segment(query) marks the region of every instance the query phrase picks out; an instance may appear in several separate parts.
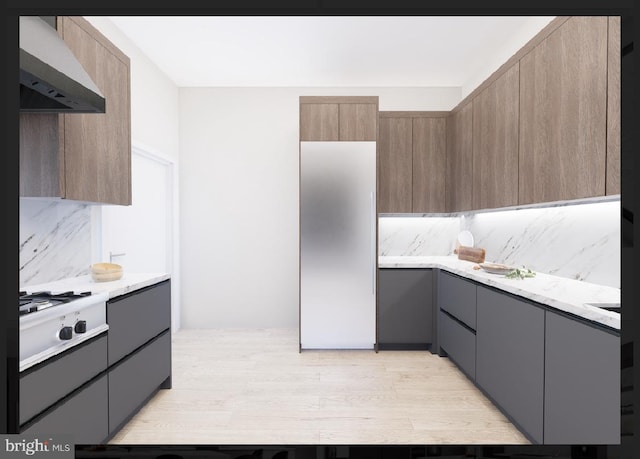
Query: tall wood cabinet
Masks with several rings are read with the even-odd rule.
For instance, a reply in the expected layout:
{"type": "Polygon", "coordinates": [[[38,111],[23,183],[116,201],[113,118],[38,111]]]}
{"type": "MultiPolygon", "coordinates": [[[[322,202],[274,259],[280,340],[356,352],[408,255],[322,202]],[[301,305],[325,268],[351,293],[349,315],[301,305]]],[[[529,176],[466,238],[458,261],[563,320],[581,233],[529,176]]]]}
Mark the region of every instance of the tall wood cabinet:
{"type": "Polygon", "coordinates": [[[607,195],[621,194],[620,183],[621,115],[621,21],[619,16],[608,17],[607,88],[607,154],[605,190],[607,195]]]}
{"type": "Polygon", "coordinates": [[[377,136],[378,96],[300,96],[300,141],[375,141],[377,136]]]}
{"type": "Polygon", "coordinates": [[[473,208],[478,209],[504,207],[518,204],[518,152],[519,88],[519,67],[516,63],[476,97],[473,101],[473,131],[472,135],[473,151],[473,208]]]}
{"type": "Polygon", "coordinates": [[[413,178],[412,165],[412,117],[390,117],[387,112],[381,112],[379,120],[379,131],[377,144],[378,154],[378,213],[412,213],[412,182],[413,178]]]}
{"type": "Polygon", "coordinates": [[[454,112],[447,118],[446,135],[446,167],[445,190],[445,212],[451,212],[464,211],[473,209],[473,145],[472,141],[473,127],[473,103],[469,102],[454,112]]]}
{"type": "Polygon", "coordinates": [[[519,204],[525,204],[605,195],[605,184],[607,156],[607,57],[608,17],[572,17],[520,60],[520,127],[519,150],[519,204]]]}
{"type": "Polygon", "coordinates": [[[380,112],[380,126],[378,136],[378,196],[379,200],[378,209],[379,213],[425,213],[445,211],[446,130],[447,112],[390,112],[380,112]]]}
{"type": "Polygon", "coordinates": [[[452,212],[538,203],[620,194],[620,17],[559,17],[554,20],[466,98],[452,111],[447,125],[446,211],[452,212]]]}
{"type": "Polygon", "coordinates": [[[446,117],[414,117],[412,129],[413,174],[412,187],[412,211],[416,213],[445,212],[445,181],[446,159],[446,117]]]}
{"type": "Polygon", "coordinates": [[[20,114],[20,197],[57,197],[86,202],[131,205],[130,59],[84,18],[63,16],[56,19],[58,32],[106,98],[106,109],[104,114],[44,114],[24,113],[20,114]]]}

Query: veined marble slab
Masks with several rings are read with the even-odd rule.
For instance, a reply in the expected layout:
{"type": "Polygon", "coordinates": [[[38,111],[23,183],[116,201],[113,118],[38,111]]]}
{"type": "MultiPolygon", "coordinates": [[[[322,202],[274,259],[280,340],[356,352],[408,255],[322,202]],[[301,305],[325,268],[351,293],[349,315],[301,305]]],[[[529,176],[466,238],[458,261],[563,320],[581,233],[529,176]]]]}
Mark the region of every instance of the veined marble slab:
{"type": "Polygon", "coordinates": [[[571,279],[620,288],[621,268],[621,209],[619,200],[567,206],[500,211],[467,215],[460,220],[460,230],[470,230],[475,239],[475,246],[485,248],[487,257],[496,262],[520,267],[524,265],[533,270],[571,279]]]}
{"type": "Polygon", "coordinates": [[[505,291],[583,318],[620,331],[620,313],[605,310],[586,304],[589,303],[621,303],[620,289],[537,272],[535,277],[522,279],[510,279],[503,276],[488,273],[480,269],[474,270],[475,263],[458,259],[456,255],[450,256],[380,256],[378,268],[438,268],[486,285],[492,286],[505,291]]]}
{"type": "Polygon", "coordinates": [[[20,198],[19,256],[19,271],[20,283],[41,283],[60,279],[71,278],[88,274],[91,261],[91,251],[92,237],[91,226],[92,218],[90,205],[58,200],[44,200],[20,198]]]}
{"type": "Polygon", "coordinates": [[[379,218],[379,256],[438,256],[452,255],[458,231],[469,230],[474,237],[474,246],[486,249],[487,258],[499,263],[527,267],[539,272],[616,288],[620,288],[621,268],[621,239],[620,198],[612,197],[571,201],[563,204],[549,203],[541,207],[488,210],[460,213],[455,215],[401,214],[394,216],[385,214],[379,218]]]}
{"type": "Polygon", "coordinates": [[[400,218],[392,217],[380,217],[378,223],[379,256],[412,256],[445,255],[451,254],[455,246],[455,242],[460,229],[459,217],[434,217],[424,218],[417,216],[400,218]]]}
{"type": "Polygon", "coordinates": [[[166,273],[125,273],[122,278],[118,280],[105,282],[97,282],[93,281],[90,275],[87,275],[44,283],[20,287],[20,291],[24,291],[27,293],[32,293],[40,291],[50,291],[54,293],[72,291],[75,293],[88,292],[97,293],[108,292],[110,299],[160,282],[170,278],[170,275],[166,273]]]}

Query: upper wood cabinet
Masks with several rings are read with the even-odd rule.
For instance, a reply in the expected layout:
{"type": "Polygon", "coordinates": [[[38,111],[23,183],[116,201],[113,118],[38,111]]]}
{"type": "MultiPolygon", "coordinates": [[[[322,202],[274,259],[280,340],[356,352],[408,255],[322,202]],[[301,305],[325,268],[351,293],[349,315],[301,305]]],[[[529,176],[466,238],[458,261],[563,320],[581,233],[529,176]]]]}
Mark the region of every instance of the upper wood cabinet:
{"type": "Polygon", "coordinates": [[[530,52],[520,60],[520,127],[519,150],[519,204],[566,200],[604,195],[607,158],[607,79],[608,17],[571,17],[530,52]]]}
{"type": "Polygon", "coordinates": [[[413,117],[413,143],[412,147],[413,159],[412,208],[412,212],[417,213],[444,212],[445,208],[446,137],[446,127],[447,117],[413,117]]]}
{"type": "Polygon", "coordinates": [[[445,211],[446,132],[447,112],[380,112],[378,140],[378,213],[428,213],[445,211]]]}
{"type": "Polygon", "coordinates": [[[341,103],[339,106],[339,136],[340,140],[358,141],[375,141],[377,138],[377,121],[378,107],[377,103],[341,103]]]}
{"type": "Polygon", "coordinates": [[[473,99],[473,186],[473,208],[478,209],[502,207],[518,204],[518,163],[519,67],[516,63],[489,86],[473,99]]]}
{"type": "Polygon", "coordinates": [[[379,128],[377,145],[378,157],[377,165],[378,177],[378,186],[377,207],[379,213],[412,213],[412,132],[413,127],[412,118],[408,117],[392,117],[384,116],[380,113],[379,128]]]}
{"type": "Polygon", "coordinates": [[[375,141],[377,136],[378,96],[300,96],[300,141],[375,141]]]}
{"type": "Polygon", "coordinates": [[[335,103],[300,103],[300,141],[339,141],[339,104],[335,103]]]}
{"type": "Polygon", "coordinates": [[[57,17],[58,32],[105,97],[106,109],[104,114],[21,114],[20,133],[20,196],[31,197],[58,197],[85,202],[131,205],[130,60],[85,19],[80,17],[57,17]]]}
{"type": "Polygon", "coordinates": [[[607,88],[607,152],[606,175],[606,195],[620,194],[620,169],[621,127],[621,26],[620,17],[608,17],[607,88]]]}
{"type": "Polygon", "coordinates": [[[473,125],[473,103],[469,102],[447,118],[446,161],[445,196],[445,212],[451,212],[465,211],[473,209],[473,166],[473,145],[472,141],[473,125]]]}

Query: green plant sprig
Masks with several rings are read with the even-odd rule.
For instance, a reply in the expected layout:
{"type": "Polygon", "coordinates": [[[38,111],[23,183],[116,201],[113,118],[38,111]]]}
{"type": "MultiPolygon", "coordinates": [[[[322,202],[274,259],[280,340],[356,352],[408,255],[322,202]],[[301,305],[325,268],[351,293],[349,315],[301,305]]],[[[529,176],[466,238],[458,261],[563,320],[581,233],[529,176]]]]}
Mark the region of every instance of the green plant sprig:
{"type": "Polygon", "coordinates": [[[521,279],[535,277],[536,273],[530,269],[523,267],[522,269],[518,268],[516,268],[505,275],[506,278],[515,279],[521,279]]]}

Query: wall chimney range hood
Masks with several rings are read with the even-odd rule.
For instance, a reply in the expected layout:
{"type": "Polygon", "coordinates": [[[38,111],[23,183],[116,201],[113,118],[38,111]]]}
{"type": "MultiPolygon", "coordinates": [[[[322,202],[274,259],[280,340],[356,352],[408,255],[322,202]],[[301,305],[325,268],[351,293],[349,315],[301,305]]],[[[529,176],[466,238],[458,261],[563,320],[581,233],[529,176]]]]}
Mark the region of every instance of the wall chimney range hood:
{"type": "Polygon", "coordinates": [[[105,98],[77,59],[54,28],[37,16],[21,16],[19,20],[20,66],[20,112],[57,113],[105,113],[105,98]]]}

